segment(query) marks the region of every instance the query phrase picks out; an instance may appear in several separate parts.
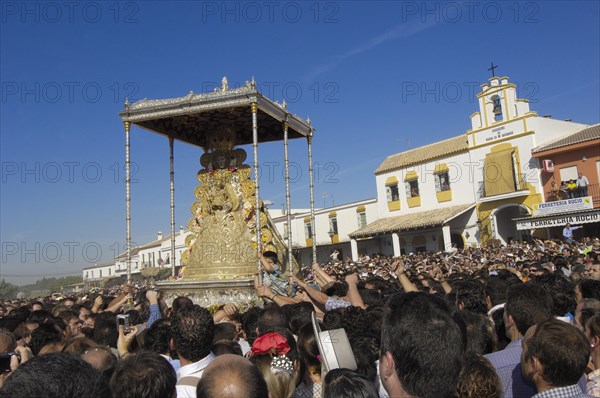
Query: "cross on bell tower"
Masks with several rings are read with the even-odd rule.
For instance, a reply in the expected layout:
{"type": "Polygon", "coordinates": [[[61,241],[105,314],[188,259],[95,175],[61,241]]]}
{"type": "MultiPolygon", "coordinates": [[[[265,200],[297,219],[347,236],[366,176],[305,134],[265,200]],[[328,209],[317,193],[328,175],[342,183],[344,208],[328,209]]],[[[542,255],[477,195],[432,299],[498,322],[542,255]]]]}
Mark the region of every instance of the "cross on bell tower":
{"type": "Polygon", "coordinates": [[[489,67],[488,70],[489,71],[493,72],[492,73],[492,77],[495,77],[495,71],[494,71],[498,66],[493,64],[493,63],[492,61],[490,69],[489,67]]]}

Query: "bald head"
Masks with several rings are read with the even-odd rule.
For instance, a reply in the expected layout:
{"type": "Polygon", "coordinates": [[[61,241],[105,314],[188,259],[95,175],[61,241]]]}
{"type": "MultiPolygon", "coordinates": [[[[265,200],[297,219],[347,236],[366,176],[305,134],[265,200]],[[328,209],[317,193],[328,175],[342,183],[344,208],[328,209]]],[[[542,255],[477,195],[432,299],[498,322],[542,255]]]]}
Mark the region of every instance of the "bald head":
{"type": "Polygon", "coordinates": [[[257,368],[246,359],[240,356],[231,354],[226,354],[218,357],[210,363],[204,371],[197,389],[197,398],[268,398],[268,391],[266,383],[257,368]]]}

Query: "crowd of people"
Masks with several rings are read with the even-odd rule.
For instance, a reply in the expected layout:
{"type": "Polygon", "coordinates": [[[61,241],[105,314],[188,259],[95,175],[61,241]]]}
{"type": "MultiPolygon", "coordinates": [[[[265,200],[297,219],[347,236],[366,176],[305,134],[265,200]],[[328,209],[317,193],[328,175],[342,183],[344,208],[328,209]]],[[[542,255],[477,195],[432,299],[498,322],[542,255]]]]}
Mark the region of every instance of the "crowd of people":
{"type": "MultiPolygon", "coordinates": [[[[286,280],[284,285],[264,283],[256,285],[256,293],[263,301],[259,307],[228,303],[204,309],[186,297],[177,297],[168,305],[159,291],[129,285],[67,297],[52,296],[27,300],[5,300],[0,302],[0,356],[2,360],[0,397],[18,398],[45,397],[164,397],[315,398],[320,397],[523,398],[600,396],[600,239],[585,238],[579,241],[538,240],[515,242],[503,247],[475,248],[435,253],[408,253],[399,257],[363,256],[357,261],[338,259],[304,268],[286,280]],[[311,322],[314,312],[323,331],[345,331],[357,366],[353,369],[327,367],[311,322]]],[[[279,270],[265,255],[266,269],[279,270]]]]}

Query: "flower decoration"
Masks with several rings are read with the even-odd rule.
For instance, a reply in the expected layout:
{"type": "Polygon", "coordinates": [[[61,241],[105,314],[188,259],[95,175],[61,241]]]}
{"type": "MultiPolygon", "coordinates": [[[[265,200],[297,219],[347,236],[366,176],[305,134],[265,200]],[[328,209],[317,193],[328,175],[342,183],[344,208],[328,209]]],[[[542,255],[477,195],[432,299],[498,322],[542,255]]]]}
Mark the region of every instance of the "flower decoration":
{"type": "Polygon", "coordinates": [[[262,355],[266,354],[271,355],[285,355],[290,351],[290,347],[286,338],[280,334],[275,332],[266,333],[255,340],[252,346],[252,355],[262,355]]]}
{"type": "Polygon", "coordinates": [[[280,373],[285,373],[291,375],[293,374],[293,364],[291,360],[287,356],[283,355],[276,355],[272,359],[270,367],[270,371],[275,374],[280,373]]]}

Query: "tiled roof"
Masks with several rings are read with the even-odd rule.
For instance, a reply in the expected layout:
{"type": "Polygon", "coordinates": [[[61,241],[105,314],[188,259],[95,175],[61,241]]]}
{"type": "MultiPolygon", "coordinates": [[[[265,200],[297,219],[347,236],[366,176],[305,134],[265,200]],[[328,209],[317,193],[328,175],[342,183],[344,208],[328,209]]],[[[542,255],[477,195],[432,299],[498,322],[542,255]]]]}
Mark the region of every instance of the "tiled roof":
{"type": "Polygon", "coordinates": [[[379,234],[414,229],[433,227],[441,225],[447,222],[466,211],[474,207],[474,204],[466,204],[426,211],[379,219],[356,231],[348,235],[352,238],[356,238],[367,237],[379,234]]]}
{"type": "Polygon", "coordinates": [[[576,132],[565,137],[560,138],[548,144],[543,145],[533,149],[531,153],[537,153],[555,149],[571,145],[593,140],[600,139],[600,123],[598,124],[583,128],[583,129],[576,132]]]}
{"type": "Polygon", "coordinates": [[[464,134],[407,151],[388,156],[379,167],[375,170],[375,174],[379,174],[397,169],[424,162],[436,158],[467,150],[467,136],[464,134]]]}

